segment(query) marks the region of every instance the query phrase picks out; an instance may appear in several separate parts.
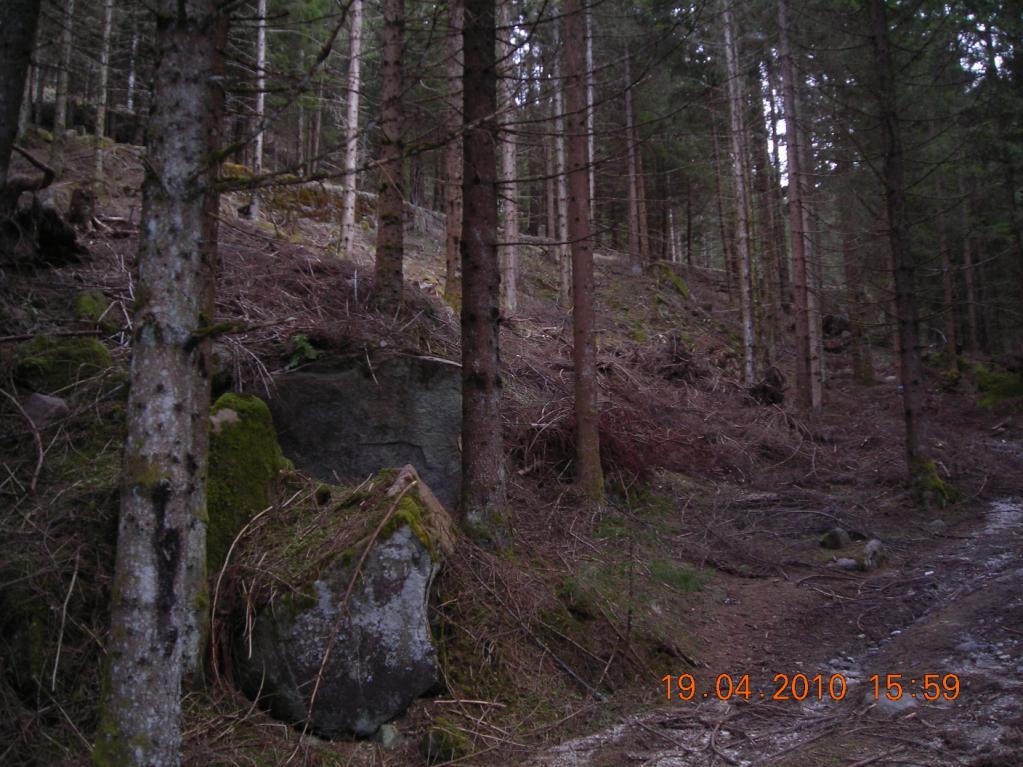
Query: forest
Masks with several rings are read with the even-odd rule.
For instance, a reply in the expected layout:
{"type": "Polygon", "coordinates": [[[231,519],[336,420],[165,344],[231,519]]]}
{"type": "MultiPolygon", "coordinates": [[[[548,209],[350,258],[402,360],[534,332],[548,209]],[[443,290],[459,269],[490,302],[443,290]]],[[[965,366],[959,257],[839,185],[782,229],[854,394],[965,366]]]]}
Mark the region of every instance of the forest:
{"type": "Polygon", "coordinates": [[[418,767],[422,765],[557,767],[1017,767],[1023,763],[1023,10],[1020,0],[436,0],[1,0],[0,66],[0,764],[72,767],[418,767]]]}

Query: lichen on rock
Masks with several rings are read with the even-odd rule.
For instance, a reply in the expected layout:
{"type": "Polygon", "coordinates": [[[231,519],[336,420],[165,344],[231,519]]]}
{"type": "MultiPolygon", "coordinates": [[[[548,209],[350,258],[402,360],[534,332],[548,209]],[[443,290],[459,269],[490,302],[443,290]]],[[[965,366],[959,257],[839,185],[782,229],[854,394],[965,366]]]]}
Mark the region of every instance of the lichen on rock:
{"type": "Polygon", "coordinates": [[[267,522],[241,554],[243,566],[252,556],[275,569],[264,574],[253,569],[253,580],[244,587],[253,600],[255,615],[246,634],[245,621],[238,621],[234,653],[244,691],[259,700],[277,718],[294,724],[308,722],[313,731],[326,737],[369,736],[439,682],[437,660],[427,614],[430,589],[443,557],[453,550],[456,529],[452,519],[410,465],[400,470],[386,469],[333,505],[322,506],[323,485],[309,485],[309,505],[300,513],[267,522]]]}

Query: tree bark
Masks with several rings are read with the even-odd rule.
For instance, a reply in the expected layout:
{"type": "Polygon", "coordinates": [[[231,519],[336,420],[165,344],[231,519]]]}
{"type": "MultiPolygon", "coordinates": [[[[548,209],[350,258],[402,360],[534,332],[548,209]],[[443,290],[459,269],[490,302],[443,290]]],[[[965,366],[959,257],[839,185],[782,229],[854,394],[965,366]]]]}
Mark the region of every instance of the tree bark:
{"type": "Polygon", "coordinates": [[[960,192],[963,199],[961,209],[963,256],[963,263],[962,270],[966,292],[967,332],[966,344],[968,352],[975,354],[980,350],[976,292],[975,287],[969,220],[969,199],[964,190],[961,175],[958,180],[960,192]]]}
{"type": "MultiPolygon", "coordinates": [[[[256,125],[256,132],[253,142],[253,173],[257,178],[263,174],[264,145],[265,133],[263,126],[265,115],[266,70],[267,46],[267,0],[257,0],[256,71],[256,89],[254,111],[254,118],[256,125]]],[[[260,199],[259,188],[253,190],[247,215],[250,220],[257,220],[259,213],[260,199]]]]}
{"type": "Polygon", "coordinates": [[[565,128],[565,114],[564,83],[561,62],[562,37],[560,28],[561,20],[557,19],[553,22],[554,50],[553,78],[554,96],[554,134],[556,169],[556,189],[557,245],[559,276],[559,303],[563,309],[571,304],[571,265],[568,230],[565,128]]]}
{"type": "Polygon", "coordinates": [[[17,199],[7,199],[13,195],[6,194],[11,155],[17,134],[19,114],[39,16],[40,0],[15,0],[8,8],[8,14],[0,28],[0,220],[6,220],[17,199]]]}
{"type": "MultiPolygon", "coordinates": [[[[595,340],[593,244],[591,238],[589,200],[588,117],[586,79],[587,73],[583,49],[570,43],[563,48],[566,104],[568,171],[568,220],[572,259],[573,299],[573,346],[576,435],[576,486],[585,497],[600,502],[603,498],[603,476],[600,458],[598,393],[595,340]]],[[[582,13],[581,0],[564,0],[565,40],[576,40],[585,34],[585,20],[582,13]]]]}
{"type": "Polygon", "coordinates": [[[946,228],[942,223],[939,248],[942,264],[942,277],[944,300],[945,347],[946,365],[951,369],[956,369],[958,365],[958,340],[954,291],[954,274],[951,259],[946,228]]]}
{"type": "Polygon", "coordinates": [[[62,18],[62,29],[59,53],[59,66],[57,87],[55,99],[55,109],[53,138],[49,164],[58,179],[63,175],[67,125],[67,113],[69,80],[72,50],[72,37],[75,0],[67,0],[62,18]]]}
{"type": "Polygon", "coordinates": [[[744,109],[735,39],[734,19],[729,0],[723,0],[723,25],[730,111],[730,128],[733,163],[733,175],[736,194],[736,237],[739,265],[740,311],[743,339],[743,382],[751,386],[754,381],[755,346],[751,278],[751,254],[749,238],[749,207],[743,159],[744,109]]]}
{"type": "Polygon", "coordinates": [[[586,78],[586,118],[587,148],[589,161],[588,172],[588,189],[590,209],[590,222],[591,234],[595,229],[595,205],[596,179],[595,156],[595,75],[593,63],[593,24],[592,7],[588,2],[584,10],[585,22],[586,58],[585,62],[586,78]]]}
{"type": "Polygon", "coordinates": [[[382,55],[380,177],[378,200],[378,230],[375,272],[376,301],[381,309],[394,312],[402,301],[403,283],[403,188],[402,95],[403,83],[402,60],[404,44],[404,0],[384,0],[383,5],[382,55]]]}
{"type": "Polygon", "coordinates": [[[209,146],[216,133],[217,95],[210,79],[216,70],[218,20],[216,0],[161,0],[158,7],[157,61],[147,147],[135,320],[115,580],[113,589],[108,674],[93,762],[99,765],[179,765],[181,682],[185,651],[196,645],[195,624],[189,617],[203,601],[192,589],[204,579],[191,566],[205,562],[205,553],[194,550],[204,539],[206,452],[209,404],[209,382],[204,348],[212,318],[212,247],[207,213],[216,193],[212,191],[209,146]]]}
{"type": "Polygon", "coordinates": [[[349,36],[349,61],[345,105],[343,173],[342,178],[342,206],[340,227],[341,231],[340,252],[348,256],[352,256],[355,233],[355,217],[357,182],[356,172],[358,156],[358,123],[361,80],[361,59],[363,12],[363,0],[353,0],[350,8],[351,24],[349,36]]]}
{"type": "Polygon", "coordinates": [[[887,214],[888,234],[893,260],[895,284],[895,298],[900,345],[899,356],[903,394],[903,410],[906,434],[905,451],[909,473],[912,477],[925,470],[928,460],[925,444],[926,419],[923,410],[923,385],[919,346],[918,320],[915,299],[914,274],[906,199],[904,162],[895,78],[895,67],[889,39],[886,0],[868,0],[867,10],[871,39],[877,70],[877,95],[883,143],[883,177],[887,214]]]}
{"type": "Polygon", "coordinates": [[[497,96],[495,49],[495,0],[464,0],[464,42],[463,111],[465,122],[463,199],[464,205],[461,247],[463,284],[461,316],[463,413],[462,436],[462,491],[461,518],[468,532],[485,544],[500,546],[506,542],[506,474],[501,423],[500,398],[502,387],[499,365],[499,269],[497,249],[497,127],[495,119],[497,96]]]}
{"type": "Polygon", "coordinates": [[[515,66],[513,56],[514,49],[511,42],[512,28],[512,0],[498,0],[498,13],[499,107],[501,127],[500,168],[501,184],[499,197],[503,210],[503,242],[499,250],[502,286],[502,306],[504,314],[509,315],[517,311],[518,248],[519,230],[518,219],[517,150],[516,137],[513,129],[515,101],[515,66]]]}
{"type": "Polygon", "coordinates": [[[788,169],[788,187],[793,273],[793,294],[795,309],[795,345],[796,349],[795,370],[796,400],[799,407],[810,411],[814,406],[812,394],[810,334],[808,300],[807,266],[805,248],[804,215],[801,185],[800,149],[798,145],[799,132],[796,128],[799,118],[796,107],[795,76],[789,39],[790,24],[787,0],[779,0],[779,40],[784,96],[788,169]]]}
{"type": "Polygon", "coordinates": [[[864,266],[864,257],[860,251],[855,232],[855,224],[852,214],[854,197],[851,176],[851,163],[843,158],[836,165],[835,174],[843,184],[841,196],[837,199],[836,204],[841,234],[843,264],[851,334],[851,355],[854,378],[862,384],[869,385],[874,383],[874,374],[869,345],[866,335],[866,297],[863,278],[864,266]]]}
{"type": "Polygon", "coordinates": [[[627,220],[629,260],[633,274],[642,273],[642,254],[640,236],[640,219],[637,154],[634,138],[634,111],[633,102],[630,52],[626,49],[624,59],[624,90],[627,184],[627,220]]]}
{"type": "Polygon", "coordinates": [[[463,44],[462,40],[463,22],[462,0],[449,0],[447,82],[447,125],[449,137],[445,150],[446,183],[445,188],[446,232],[446,263],[445,296],[450,303],[458,300],[461,294],[460,275],[460,248],[463,207],[462,193],[463,171],[462,100],[463,44]]]}
{"type": "Polygon", "coordinates": [[[108,106],[108,87],[110,63],[111,33],[112,29],[114,0],[104,0],[101,38],[99,78],[95,132],[94,164],[93,177],[96,183],[102,182],[103,166],[103,138],[105,134],[106,115],[108,106]]]}

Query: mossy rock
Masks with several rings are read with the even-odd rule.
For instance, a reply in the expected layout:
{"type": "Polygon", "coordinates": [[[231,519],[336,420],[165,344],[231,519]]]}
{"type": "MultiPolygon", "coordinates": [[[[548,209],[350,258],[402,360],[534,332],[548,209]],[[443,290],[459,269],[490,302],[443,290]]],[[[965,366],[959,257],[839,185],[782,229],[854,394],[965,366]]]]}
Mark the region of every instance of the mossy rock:
{"type": "Polygon", "coordinates": [[[656,262],[650,268],[651,275],[661,284],[667,283],[674,291],[684,299],[689,299],[689,290],[687,284],[675,271],[669,264],[662,262],[656,262]]]}
{"type": "Polygon", "coordinates": [[[252,517],[272,503],[274,482],[279,472],[290,465],[281,452],[269,408],[256,396],[228,393],[221,396],[211,409],[209,472],[206,489],[208,518],[207,541],[207,566],[210,573],[219,569],[235,536],[252,517]]]}
{"type": "Polygon", "coordinates": [[[979,363],[974,365],[973,370],[978,390],[981,394],[980,405],[986,408],[992,408],[1006,401],[1023,397],[1023,375],[1002,371],[990,370],[979,363]]]}
{"type": "Polygon", "coordinates": [[[96,324],[106,332],[115,332],[121,326],[108,310],[110,306],[110,302],[99,289],[91,289],[78,295],[75,301],[75,315],[80,320],[96,324]]]}
{"type": "Polygon", "coordinates": [[[445,718],[437,718],[424,734],[420,749],[422,754],[428,765],[438,764],[453,761],[467,755],[470,751],[470,744],[466,734],[445,718]]]}
{"type": "Polygon", "coordinates": [[[920,463],[912,470],[912,494],[917,504],[925,508],[945,508],[958,502],[961,498],[961,492],[950,483],[940,477],[936,465],[933,461],[925,461],[920,463]]]}
{"type": "Polygon", "coordinates": [[[94,338],[56,338],[44,335],[40,335],[20,346],[15,352],[15,378],[21,383],[43,393],[52,393],[83,379],[93,376],[111,367],[113,363],[109,352],[104,345],[94,338]]]}

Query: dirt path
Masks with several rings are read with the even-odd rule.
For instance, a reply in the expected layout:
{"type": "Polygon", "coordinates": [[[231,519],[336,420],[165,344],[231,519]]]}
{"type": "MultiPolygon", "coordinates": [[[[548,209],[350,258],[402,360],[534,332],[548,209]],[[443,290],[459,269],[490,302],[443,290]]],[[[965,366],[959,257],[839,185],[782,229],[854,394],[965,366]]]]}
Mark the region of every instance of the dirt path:
{"type": "Polygon", "coordinates": [[[899,554],[889,567],[867,576],[835,572],[786,581],[737,581],[729,585],[724,602],[736,608],[716,621],[734,641],[719,642],[702,668],[693,671],[697,691],[693,702],[674,701],[625,720],[597,734],[560,744],[530,764],[547,767],[608,767],[633,764],[654,767],[691,767],[717,765],[812,767],[886,765],[961,765],[965,767],[1020,767],[1023,758],[1023,498],[1009,498],[987,505],[978,517],[946,530],[938,527],[899,554]],[[780,672],[792,676],[823,674],[826,700],[816,701],[816,689],[804,702],[771,699],[778,685],[772,678],[780,672]],[[721,701],[713,691],[717,674],[730,673],[736,682],[748,671],[750,701],[721,701]],[[848,692],[840,702],[829,698],[826,685],[835,674],[848,681],[848,692]],[[884,685],[888,674],[901,674],[902,697],[894,702],[886,699],[884,685]],[[924,677],[936,685],[937,701],[924,700],[924,677]],[[876,701],[870,676],[880,674],[881,699],[876,701]],[[778,614],[742,606],[777,603],[778,614]]]}

